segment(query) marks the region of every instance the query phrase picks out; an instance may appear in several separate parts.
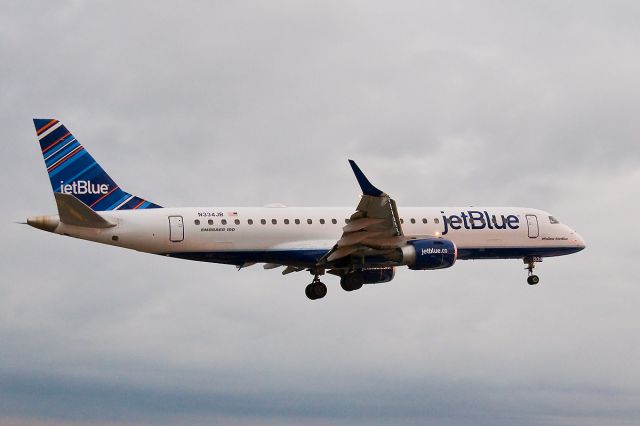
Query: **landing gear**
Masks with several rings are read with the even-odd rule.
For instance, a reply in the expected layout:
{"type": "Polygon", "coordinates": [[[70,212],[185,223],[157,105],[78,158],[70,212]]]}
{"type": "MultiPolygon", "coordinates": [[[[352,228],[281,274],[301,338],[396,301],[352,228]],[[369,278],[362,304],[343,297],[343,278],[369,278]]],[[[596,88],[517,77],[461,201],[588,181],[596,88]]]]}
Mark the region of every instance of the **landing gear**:
{"type": "Polygon", "coordinates": [[[305,293],[307,297],[311,300],[321,299],[326,296],[327,292],[327,288],[325,284],[320,281],[318,275],[315,275],[312,283],[308,285],[305,289],[305,293]]]}
{"type": "Polygon", "coordinates": [[[526,270],[528,271],[528,275],[527,282],[530,285],[535,285],[539,283],[539,278],[537,275],[533,274],[533,271],[535,267],[535,263],[537,262],[541,262],[542,260],[541,258],[531,257],[527,257],[523,259],[524,263],[527,264],[526,270]]]}
{"type": "Polygon", "coordinates": [[[356,272],[352,272],[342,276],[340,282],[341,287],[346,291],[351,291],[360,289],[363,285],[363,277],[361,273],[356,272]]]}

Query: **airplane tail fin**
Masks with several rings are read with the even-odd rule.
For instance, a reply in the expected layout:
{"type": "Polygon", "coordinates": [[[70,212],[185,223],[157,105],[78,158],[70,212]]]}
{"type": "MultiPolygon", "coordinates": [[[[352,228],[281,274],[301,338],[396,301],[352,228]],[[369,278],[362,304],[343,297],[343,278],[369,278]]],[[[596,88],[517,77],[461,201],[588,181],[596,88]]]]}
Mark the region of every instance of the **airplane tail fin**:
{"type": "Polygon", "coordinates": [[[52,187],[54,193],[70,194],[95,211],[139,209],[160,208],[160,206],[137,196],[128,193],[118,186],[104,170],[74,137],[61,122],[55,119],[33,119],[45,163],[52,187]]]}

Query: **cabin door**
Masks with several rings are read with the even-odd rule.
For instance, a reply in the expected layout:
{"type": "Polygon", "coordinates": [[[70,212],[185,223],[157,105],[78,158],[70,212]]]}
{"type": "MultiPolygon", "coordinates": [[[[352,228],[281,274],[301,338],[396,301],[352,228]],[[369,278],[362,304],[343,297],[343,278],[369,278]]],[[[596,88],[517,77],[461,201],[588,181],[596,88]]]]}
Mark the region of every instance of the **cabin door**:
{"type": "Polygon", "coordinates": [[[182,216],[169,216],[169,237],[171,242],[179,242],[183,241],[184,237],[184,225],[182,216]]]}
{"type": "Polygon", "coordinates": [[[528,234],[529,238],[538,238],[539,236],[539,227],[538,223],[537,216],[533,215],[526,215],[528,230],[528,234]]]}

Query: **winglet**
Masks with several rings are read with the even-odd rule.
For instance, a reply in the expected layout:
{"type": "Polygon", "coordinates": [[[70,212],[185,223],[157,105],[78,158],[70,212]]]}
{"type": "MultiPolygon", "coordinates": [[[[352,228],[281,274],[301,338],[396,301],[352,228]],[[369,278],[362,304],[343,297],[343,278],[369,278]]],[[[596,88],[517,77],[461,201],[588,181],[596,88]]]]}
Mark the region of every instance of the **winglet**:
{"type": "Polygon", "coordinates": [[[361,188],[364,195],[374,196],[375,197],[381,197],[384,193],[371,184],[371,183],[353,160],[348,160],[351,166],[361,188]]]}

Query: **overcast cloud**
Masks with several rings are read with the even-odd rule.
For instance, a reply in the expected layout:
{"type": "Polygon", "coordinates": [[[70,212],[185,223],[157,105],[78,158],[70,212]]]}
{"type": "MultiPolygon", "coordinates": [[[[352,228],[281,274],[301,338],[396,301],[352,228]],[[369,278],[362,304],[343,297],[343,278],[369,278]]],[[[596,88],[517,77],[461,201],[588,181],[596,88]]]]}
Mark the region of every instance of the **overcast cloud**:
{"type": "Polygon", "coordinates": [[[0,344],[0,425],[123,424],[255,424],[636,425],[640,420],[640,360],[637,211],[640,180],[640,5],[631,1],[445,2],[301,1],[231,2],[6,1],[0,14],[0,109],[4,128],[1,219],[0,344]],[[524,205],[549,210],[582,234],[589,247],[577,255],[547,260],[539,266],[540,286],[527,287],[521,261],[460,262],[451,270],[416,272],[401,269],[392,283],[346,294],[328,277],[329,295],[314,303],[304,297],[308,273],[282,275],[257,266],[238,272],[233,267],[168,259],[61,237],[12,223],[30,215],[56,212],[32,123],[32,117],[60,118],[121,186],[162,205],[261,205],[265,204],[355,206],[360,192],[346,161],[354,157],[375,184],[394,196],[400,208],[411,205],[524,205]]]}

